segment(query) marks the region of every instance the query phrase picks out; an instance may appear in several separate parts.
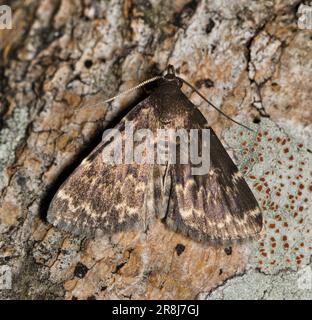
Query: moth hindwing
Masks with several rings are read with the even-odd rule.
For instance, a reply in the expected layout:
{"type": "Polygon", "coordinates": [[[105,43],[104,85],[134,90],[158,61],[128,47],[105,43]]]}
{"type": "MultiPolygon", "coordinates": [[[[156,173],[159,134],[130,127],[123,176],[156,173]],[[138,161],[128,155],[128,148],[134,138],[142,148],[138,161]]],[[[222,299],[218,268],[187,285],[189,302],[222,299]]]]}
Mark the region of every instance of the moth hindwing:
{"type": "MultiPolygon", "coordinates": [[[[186,235],[197,241],[227,241],[258,236],[262,228],[262,215],[256,200],[244,179],[222,145],[220,141],[201,113],[187,98],[181,91],[181,80],[170,73],[160,81],[159,86],[143,101],[132,109],[115,128],[120,134],[121,155],[130,144],[126,141],[129,123],[135,132],[146,128],[153,134],[152,146],[153,152],[159,139],[157,133],[159,129],[188,130],[210,129],[210,164],[209,171],[199,175],[193,174],[191,163],[149,162],[130,162],[106,163],[103,159],[103,153],[111,151],[114,140],[103,140],[77,168],[56,193],[50,205],[47,218],[54,225],[68,232],[90,236],[102,233],[106,234],[135,228],[145,230],[157,219],[161,219],[170,228],[186,235]]],[[[134,147],[140,148],[147,141],[143,139],[134,142],[134,147]]]]}

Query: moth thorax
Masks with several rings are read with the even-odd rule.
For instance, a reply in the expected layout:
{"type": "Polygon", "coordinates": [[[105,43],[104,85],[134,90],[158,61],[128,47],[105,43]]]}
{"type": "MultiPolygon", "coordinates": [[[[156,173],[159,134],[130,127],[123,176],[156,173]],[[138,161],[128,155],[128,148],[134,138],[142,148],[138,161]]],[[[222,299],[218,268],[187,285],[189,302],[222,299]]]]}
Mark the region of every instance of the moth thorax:
{"type": "Polygon", "coordinates": [[[163,79],[164,79],[164,83],[167,84],[171,84],[177,86],[179,88],[181,88],[183,84],[183,81],[178,77],[177,77],[173,74],[168,74],[166,75],[165,75],[163,79]]]}

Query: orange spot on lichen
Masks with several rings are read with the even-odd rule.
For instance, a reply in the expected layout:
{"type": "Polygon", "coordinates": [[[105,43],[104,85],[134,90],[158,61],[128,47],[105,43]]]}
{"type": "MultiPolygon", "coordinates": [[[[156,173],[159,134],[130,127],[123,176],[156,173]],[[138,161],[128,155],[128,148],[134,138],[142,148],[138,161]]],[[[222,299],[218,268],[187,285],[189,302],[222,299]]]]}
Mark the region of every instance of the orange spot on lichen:
{"type": "Polygon", "coordinates": [[[280,215],[277,215],[273,218],[277,221],[281,221],[282,219],[280,215]]]}
{"type": "Polygon", "coordinates": [[[256,189],[260,192],[262,189],[262,185],[258,185],[256,189]]]}

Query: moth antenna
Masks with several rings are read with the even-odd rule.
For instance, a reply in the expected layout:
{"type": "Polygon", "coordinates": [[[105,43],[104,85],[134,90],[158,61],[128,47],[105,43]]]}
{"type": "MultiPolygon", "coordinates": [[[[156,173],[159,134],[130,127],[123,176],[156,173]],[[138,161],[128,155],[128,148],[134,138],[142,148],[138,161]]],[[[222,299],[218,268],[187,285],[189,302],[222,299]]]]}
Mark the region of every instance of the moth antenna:
{"type": "Polygon", "coordinates": [[[114,100],[115,99],[123,95],[131,92],[138,89],[143,86],[149,83],[153,82],[162,78],[164,78],[161,76],[156,76],[152,78],[151,78],[140,83],[134,87],[128,89],[108,99],[103,102],[106,103],[107,103],[114,100]]]}
{"type": "Polygon", "coordinates": [[[106,100],[96,103],[92,105],[81,106],[83,107],[81,108],[88,107],[94,107],[100,105],[104,103],[107,103],[114,100],[115,99],[123,95],[131,92],[138,89],[139,88],[147,84],[160,79],[164,77],[161,76],[155,76],[155,77],[148,79],[140,83],[134,87],[128,89],[106,100]]]}
{"type": "Polygon", "coordinates": [[[205,101],[211,106],[225,117],[235,123],[241,126],[250,131],[255,132],[254,130],[235,120],[230,117],[218,108],[213,104],[202,94],[191,84],[185,80],[179,77],[179,79],[180,79],[193,90],[205,101]]]}

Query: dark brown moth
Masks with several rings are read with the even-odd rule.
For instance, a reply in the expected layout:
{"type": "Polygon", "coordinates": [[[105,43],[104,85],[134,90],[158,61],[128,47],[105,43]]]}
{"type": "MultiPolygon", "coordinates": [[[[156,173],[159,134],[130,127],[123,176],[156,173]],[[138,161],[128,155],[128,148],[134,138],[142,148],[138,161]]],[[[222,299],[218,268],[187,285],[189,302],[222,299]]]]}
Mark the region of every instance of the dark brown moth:
{"type": "Polygon", "coordinates": [[[168,72],[159,82],[158,86],[147,98],[132,109],[115,128],[124,133],[127,122],[133,122],[135,129],[147,128],[154,132],[159,128],[210,129],[210,171],[203,175],[192,175],[190,164],[120,164],[110,165],[103,163],[101,155],[104,150],[109,147],[109,143],[100,143],[64,183],[55,195],[50,206],[47,217],[48,221],[59,228],[72,233],[91,237],[100,234],[107,234],[135,228],[145,230],[152,226],[155,219],[160,219],[168,227],[197,241],[227,241],[245,239],[258,236],[262,229],[262,214],[255,198],[243,177],[200,111],[195,107],[181,91],[182,81],[169,67],[168,72]]]}

